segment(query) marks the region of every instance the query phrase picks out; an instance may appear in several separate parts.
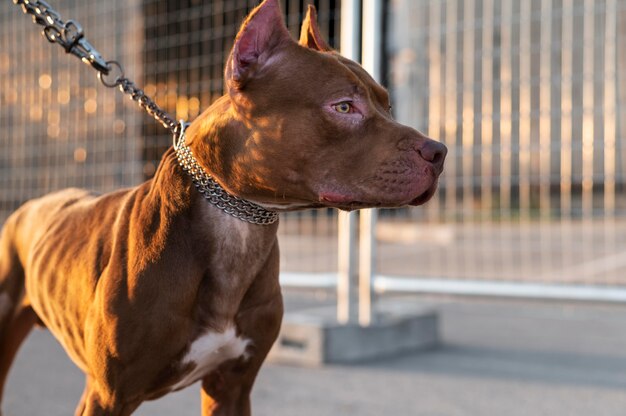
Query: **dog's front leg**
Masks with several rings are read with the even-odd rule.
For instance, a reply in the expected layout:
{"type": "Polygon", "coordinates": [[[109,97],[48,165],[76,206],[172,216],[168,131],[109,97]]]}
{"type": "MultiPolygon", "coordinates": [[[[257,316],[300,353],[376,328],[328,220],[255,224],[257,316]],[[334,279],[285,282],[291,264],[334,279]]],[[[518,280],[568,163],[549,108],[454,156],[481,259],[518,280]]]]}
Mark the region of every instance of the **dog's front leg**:
{"type": "MultiPolygon", "coordinates": [[[[255,379],[275,337],[270,340],[253,340],[252,347],[249,348],[249,356],[226,362],[209,375],[203,378],[201,395],[202,401],[202,416],[251,416],[250,395],[255,379]]],[[[258,311],[260,316],[269,320],[274,320],[262,312],[258,311]]]]}
{"type": "Polygon", "coordinates": [[[249,341],[244,356],[224,362],[213,371],[202,379],[202,416],[250,416],[250,395],[253,385],[261,366],[278,335],[283,314],[283,304],[282,295],[278,279],[279,269],[279,253],[278,244],[275,239],[264,265],[247,290],[240,304],[235,317],[235,321],[240,337],[249,341]]]}
{"type": "Polygon", "coordinates": [[[125,402],[111,395],[105,399],[102,394],[98,394],[95,383],[87,380],[83,395],[76,410],[75,415],[86,416],[130,416],[142,402],[125,402]]]}
{"type": "Polygon", "coordinates": [[[87,396],[89,395],[90,389],[90,380],[89,376],[87,376],[85,382],[85,387],[78,404],[75,411],[74,416],[81,416],[84,414],[86,406],[87,396]]]}
{"type": "Polygon", "coordinates": [[[236,385],[232,385],[226,381],[230,377],[224,377],[223,373],[219,372],[211,377],[205,378],[202,383],[202,390],[201,394],[202,402],[202,416],[250,416],[251,412],[250,407],[250,398],[251,384],[248,386],[242,384],[236,385]]]}

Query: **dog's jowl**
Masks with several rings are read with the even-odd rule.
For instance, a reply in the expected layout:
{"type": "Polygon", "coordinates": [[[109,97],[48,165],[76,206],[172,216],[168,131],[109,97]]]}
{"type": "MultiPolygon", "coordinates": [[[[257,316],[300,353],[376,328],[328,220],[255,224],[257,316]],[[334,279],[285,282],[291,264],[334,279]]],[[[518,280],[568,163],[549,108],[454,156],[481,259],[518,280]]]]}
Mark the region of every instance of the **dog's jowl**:
{"type": "Polygon", "coordinates": [[[129,415],[143,402],[202,381],[202,415],[250,415],[249,395],[256,375],[278,332],[283,310],[278,278],[277,211],[334,206],[346,210],[368,207],[395,207],[423,204],[434,194],[447,151],[444,146],[391,119],[389,96],[359,65],[342,57],[322,40],[311,8],[298,43],[289,36],[276,0],[265,0],[243,23],[225,69],[226,93],[192,123],[176,147],[166,151],[154,178],[134,188],[103,195],[70,188],[26,203],[5,222],[0,241],[0,394],[17,348],[35,323],[49,329],[86,376],[85,387],[76,415],[129,415]]]}

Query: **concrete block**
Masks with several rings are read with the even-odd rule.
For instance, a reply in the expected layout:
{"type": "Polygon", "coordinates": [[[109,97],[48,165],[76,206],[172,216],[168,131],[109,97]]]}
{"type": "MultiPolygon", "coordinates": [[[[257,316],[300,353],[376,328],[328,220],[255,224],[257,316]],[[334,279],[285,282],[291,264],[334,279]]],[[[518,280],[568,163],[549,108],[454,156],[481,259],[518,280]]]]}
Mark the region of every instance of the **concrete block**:
{"type": "Polygon", "coordinates": [[[379,305],[376,318],[370,326],[364,327],[354,323],[344,325],[337,323],[335,307],[318,308],[289,313],[285,315],[280,333],[268,358],[272,362],[309,366],[315,366],[334,363],[350,363],[392,356],[399,353],[435,347],[439,342],[438,315],[434,310],[415,307],[414,305],[390,304],[379,305]]]}

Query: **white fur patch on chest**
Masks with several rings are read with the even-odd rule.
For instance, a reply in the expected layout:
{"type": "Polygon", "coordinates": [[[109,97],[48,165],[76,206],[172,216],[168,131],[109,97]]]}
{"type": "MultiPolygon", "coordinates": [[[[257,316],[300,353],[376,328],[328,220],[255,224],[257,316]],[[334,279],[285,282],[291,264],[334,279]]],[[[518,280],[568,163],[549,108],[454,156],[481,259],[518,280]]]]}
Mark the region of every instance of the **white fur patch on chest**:
{"type": "Polygon", "coordinates": [[[209,331],[205,333],[193,341],[187,353],[181,361],[181,365],[195,364],[191,371],[183,376],[172,388],[172,390],[179,390],[197,381],[209,373],[222,363],[228,360],[242,357],[247,358],[246,349],[251,340],[238,337],[236,334],[235,328],[231,326],[223,332],[209,331]]]}
{"type": "Polygon", "coordinates": [[[0,294],[0,319],[4,318],[6,314],[8,314],[12,307],[12,302],[10,297],[7,293],[4,293],[0,294]]]}

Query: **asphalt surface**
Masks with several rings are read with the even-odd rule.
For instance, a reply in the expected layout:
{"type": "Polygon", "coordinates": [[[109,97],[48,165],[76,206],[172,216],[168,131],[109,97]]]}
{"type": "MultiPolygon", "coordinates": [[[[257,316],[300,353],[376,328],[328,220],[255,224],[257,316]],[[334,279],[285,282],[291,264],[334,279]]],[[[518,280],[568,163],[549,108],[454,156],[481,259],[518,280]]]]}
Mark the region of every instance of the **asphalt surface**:
{"type": "MultiPolygon", "coordinates": [[[[259,375],[253,394],[253,414],[259,416],[391,415],[448,416],[466,415],[493,416],[626,415],[626,306],[530,302],[526,301],[466,300],[416,297],[409,300],[434,306],[440,312],[442,345],[435,349],[355,365],[308,368],[266,364],[259,375]]],[[[10,377],[3,406],[4,416],[27,416],[39,414],[50,416],[71,415],[82,391],[83,376],[66,357],[62,349],[47,331],[35,330],[23,345],[10,377]]],[[[199,387],[195,385],[182,391],[142,405],[135,415],[199,415],[199,387]]],[[[332,301],[324,296],[290,293],[286,295],[288,311],[332,301]]]]}

